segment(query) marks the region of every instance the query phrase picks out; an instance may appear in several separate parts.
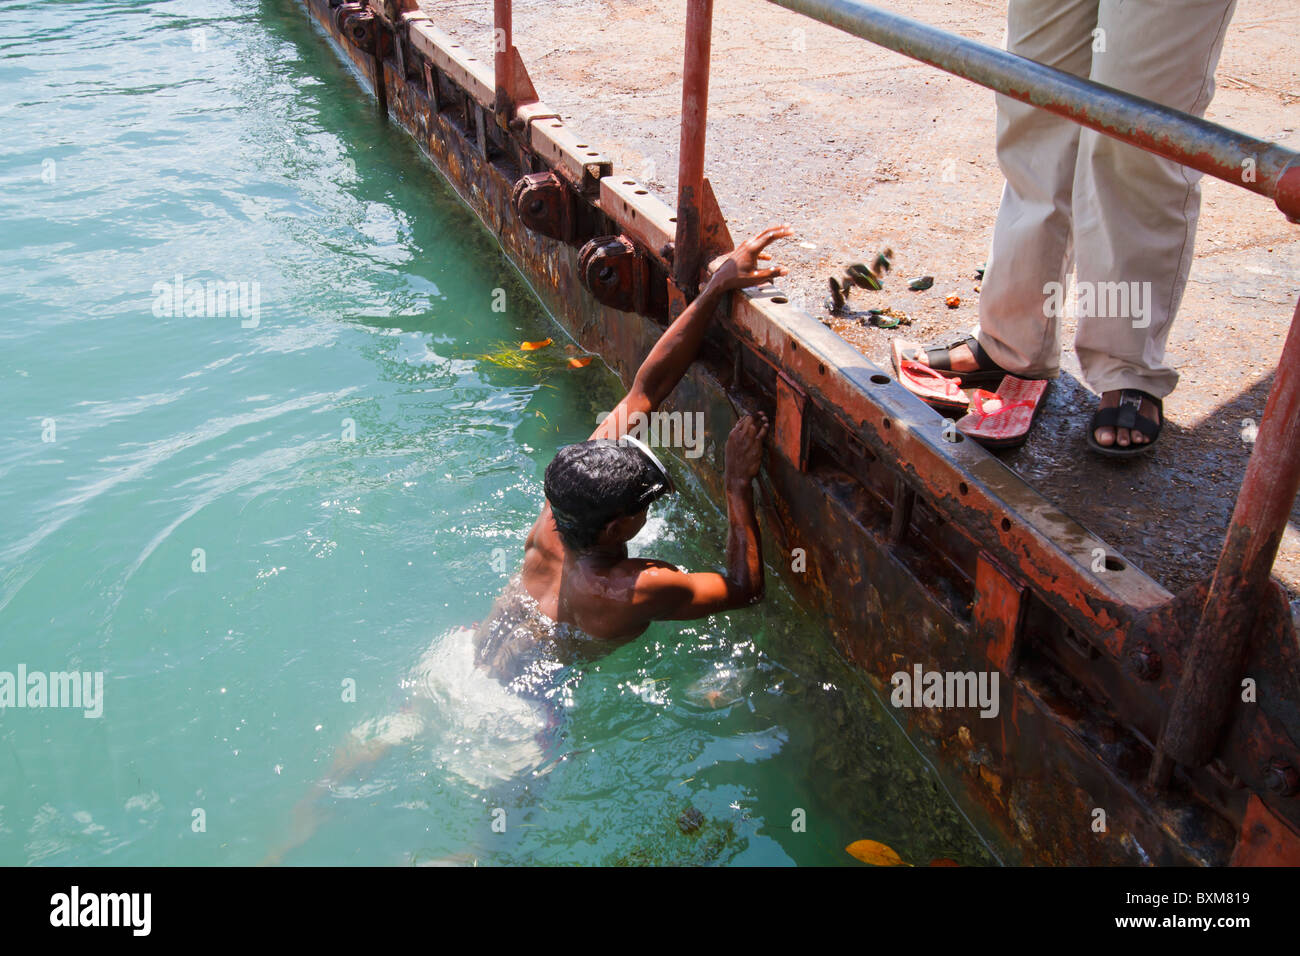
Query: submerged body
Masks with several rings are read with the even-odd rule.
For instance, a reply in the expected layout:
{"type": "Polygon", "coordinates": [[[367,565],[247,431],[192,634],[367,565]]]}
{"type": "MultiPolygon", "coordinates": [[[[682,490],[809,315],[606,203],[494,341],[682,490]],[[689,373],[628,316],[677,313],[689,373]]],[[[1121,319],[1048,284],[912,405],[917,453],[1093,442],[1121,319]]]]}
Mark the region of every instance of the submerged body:
{"type": "Polygon", "coordinates": [[[496,600],[488,616],[473,629],[474,664],[516,694],[541,699],[554,684],[554,674],[580,660],[589,659],[609,648],[613,643],[590,636],[574,625],[556,621],[543,610],[539,601],[524,589],[521,574],[516,574],[496,600]]]}
{"type": "Polygon", "coordinates": [[[318,824],[317,799],[363,765],[373,762],[391,747],[436,732],[447,738],[431,748],[444,756],[443,769],[482,791],[509,784],[540,768],[554,752],[562,726],[559,675],[577,661],[598,656],[640,635],[654,620],[688,620],[754,604],[763,597],[764,579],[752,484],[760,466],[767,422],[762,414],[737,421],[726,443],[725,479],[729,528],[726,573],[687,573],[666,562],[628,557],[626,544],[645,525],[648,503],[673,488],[670,476],[652,452],[629,435],[628,422],[658,409],[696,357],[708,325],[727,292],[768,281],[784,271],[756,269],[766,244],[791,234],[789,227],[775,227],[757,235],[717,262],[707,286],[666,330],[643,363],[627,395],[585,443],[561,449],[547,470],[547,499],[525,542],[524,562],[481,623],[453,631],[434,641],[410,675],[411,694],[399,711],[358,724],[326,775],[296,808],[290,838],[264,861],[277,863],[289,849],[305,841],[318,824]]]}

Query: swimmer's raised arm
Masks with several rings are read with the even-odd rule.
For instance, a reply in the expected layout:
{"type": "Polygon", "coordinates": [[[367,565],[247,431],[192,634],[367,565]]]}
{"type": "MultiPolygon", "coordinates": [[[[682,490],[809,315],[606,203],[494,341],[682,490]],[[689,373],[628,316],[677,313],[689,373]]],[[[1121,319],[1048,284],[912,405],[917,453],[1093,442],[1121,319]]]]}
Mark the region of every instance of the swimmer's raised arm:
{"type": "Polygon", "coordinates": [[[754,508],[752,483],[761,465],[763,442],[768,430],[767,416],[761,414],[741,419],[733,428],[727,441],[725,471],[729,527],[727,554],[728,569],[725,575],[714,573],[687,573],[660,562],[646,562],[647,567],[636,578],[634,602],[650,620],[688,620],[755,604],[764,597],[765,583],[761,552],[761,539],[754,508]]]}
{"type": "Polygon", "coordinates": [[[591,435],[592,439],[619,439],[628,431],[628,421],[634,413],[648,414],[656,410],[673,390],[697,355],[709,323],[717,307],[727,292],[764,283],[787,272],[781,267],[758,269],[758,263],[771,257],[762,251],[773,241],[794,235],[788,224],[769,228],[742,243],[736,250],[715,260],[711,265],[713,271],[708,283],[698,296],[664,332],[641,365],[628,394],[591,435]]]}

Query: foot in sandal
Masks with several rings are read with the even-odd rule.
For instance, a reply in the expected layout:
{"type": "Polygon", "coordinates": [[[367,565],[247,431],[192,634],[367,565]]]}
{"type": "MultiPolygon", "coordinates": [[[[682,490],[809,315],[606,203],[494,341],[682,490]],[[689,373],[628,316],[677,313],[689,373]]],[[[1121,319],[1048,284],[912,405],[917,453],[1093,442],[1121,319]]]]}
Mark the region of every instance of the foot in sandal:
{"type": "Polygon", "coordinates": [[[1092,420],[1089,444],[1094,450],[1106,455],[1127,457],[1148,452],[1158,437],[1163,425],[1163,400],[1137,389],[1121,389],[1104,392],[1092,420]]]}
{"type": "Polygon", "coordinates": [[[896,339],[892,345],[893,362],[896,372],[900,370],[902,363],[908,361],[927,366],[940,374],[959,376],[964,386],[995,385],[1009,372],[997,364],[983,349],[974,335],[967,333],[960,333],[948,341],[938,345],[926,347],[896,339]]]}

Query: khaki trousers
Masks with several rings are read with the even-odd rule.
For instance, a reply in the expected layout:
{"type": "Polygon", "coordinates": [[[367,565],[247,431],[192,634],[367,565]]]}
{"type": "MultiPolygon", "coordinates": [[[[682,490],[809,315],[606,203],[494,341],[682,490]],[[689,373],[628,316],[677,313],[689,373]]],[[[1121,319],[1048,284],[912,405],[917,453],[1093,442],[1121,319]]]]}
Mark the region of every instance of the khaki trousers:
{"type": "MultiPolygon", "coordinates": [[[[1165,363],[1165,346],[1190,270],[1200,202],[1200,173],[999,94],[997,98],[997,155],[1006,180],[981,293],[978,338],[989,355],[1004,368],[1032,377],[1054,377],[1059,373],[1061,300],[1072,266],[1077,269],[1078,320],[1075,347],[1087,384],[1098,392],[1134,387],[1162,398],[1175,388],[1179,374],[1165,363]]],[[[1213,76],[1236,0],[1009,0],[1007,48],[1010,52],[1201,117],[1214,94],[1213,76]]]]}

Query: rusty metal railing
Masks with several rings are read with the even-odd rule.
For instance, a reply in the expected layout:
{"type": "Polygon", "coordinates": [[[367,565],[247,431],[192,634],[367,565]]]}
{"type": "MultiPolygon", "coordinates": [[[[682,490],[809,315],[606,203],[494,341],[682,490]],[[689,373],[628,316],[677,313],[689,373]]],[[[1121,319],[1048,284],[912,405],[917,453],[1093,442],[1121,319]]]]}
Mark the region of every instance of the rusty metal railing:
{"type": "MultiPolygon", "coordinates": [[[[1300,154],[1272,142],[1255,138],[1194,116],[991,47],[854,0],[768,0],[770,2],[1163,157],[1270,198],[1291,222],[1300,222],[1300,154]]],[[[1150,768],[1149,781],[1158,787],[1168,784],[1174,762],[1201,767],[1211,758],[1230,713],[1252,634],[1289,514],[1300,484],[1300,320],[1298,303],[1243,482],[1180,682],[1150,768]]],[[[692,6],[711,7],[711,0],[692,0],[692,6]]]]}
{"type": "Polygon", "coordinates": [[[1272,199],[1291,221],[1300,223],[1300,154],[1272,142],[1250,136],[1145,99],[924,24],[854,0],[768,0],[773,3],[1028,104],[1054,113],[1074,122],[1272,199]]]}

